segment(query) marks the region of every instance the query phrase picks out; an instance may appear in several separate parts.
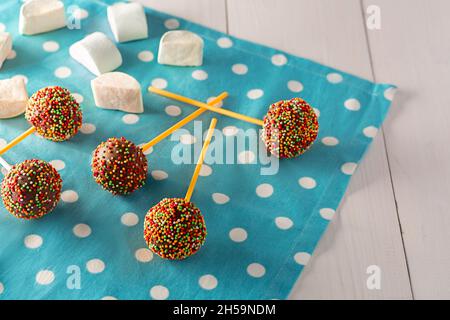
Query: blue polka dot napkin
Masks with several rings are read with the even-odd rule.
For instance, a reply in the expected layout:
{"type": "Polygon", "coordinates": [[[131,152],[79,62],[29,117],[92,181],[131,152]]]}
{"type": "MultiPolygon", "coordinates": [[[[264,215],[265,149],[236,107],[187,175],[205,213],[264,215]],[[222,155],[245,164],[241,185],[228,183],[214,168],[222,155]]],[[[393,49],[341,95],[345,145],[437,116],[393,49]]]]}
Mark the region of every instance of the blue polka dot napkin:
{"type": "MultiPolygon", "coordinates": [[[[0,206],[0,299],[259,299],[286,298],[339,205],[351,177],[386,115],[395,91],[392,85],[376,84],[329,67],[270,48],[237,39],[178,18],[147,9],[149,39],[117,45],[125,61],[118,70],[134,76],[142,85],[145,113],[137,115],[96,108],[89,83],[95,77],[69,56],[68,47],[93,31],[101,31],[113,38],[106,17],[106,3],[98,1],[65,1],[66,8],[75,3],[80,7],[76,14],[81,20],[81,29],[63,29],[35,36],[18,35],[18,18],[20,2],[11,0],[0,3],[0,28],[13,34],[14,50],[0,71],[0,78],[25,77],[29,94],[45,86],[56,85],[67,87],[81,104],[84,115],[84,124],[80,133],[68,142],[54,143],[34,135],[4,155],[8,162],[17,163],[30,158],[39,158],[50,162],[59,170],[64,182],[61,202],[52,213],[37,221],[20,221],[0,206]],[[203,101],[226,90],[231,96],[223,102],[224,107],[262,120],[270,104],[276,101],[300,96],[311,103],[319,116],[320,130],[318,139],[311,149],[301,157],[277,162],[261,152],[263,147],[252,144],[246,133],[257,132],[256,126],[219,115],[218,124],[227,159],[215,158],[217,163],[207,162],[204,166],[192,199],[204,215],[208,231],[205,245],[197,254],[183,261],[166,261],[151,253],[143,240],[143,219],[148,209],[164,197],[183,197],[187,189],[201,145],[201,133],[207,130],[212,114],[207,112],[175,135],[155,146],[148,155],[149,175],[146,186],[129,196],[116,197],[102,190],[92,179],[90,168],[91,151],[102,141],[112,136],[124,136],[138,144],[146,142],[197,108],[147,93],[146,88],[151,84],[203,101]],[[183,68],[159,65],[156,61],[160,36],[169,29],[187,29],[199,34],[205,41],[204,66],[183,68]],[[189,164],[183,163],[180,151],[191,151],[189,164]]],[[[12,139],[29,126],[22,116],[11,120],[0,120],[0,145],[12,139]]]]}

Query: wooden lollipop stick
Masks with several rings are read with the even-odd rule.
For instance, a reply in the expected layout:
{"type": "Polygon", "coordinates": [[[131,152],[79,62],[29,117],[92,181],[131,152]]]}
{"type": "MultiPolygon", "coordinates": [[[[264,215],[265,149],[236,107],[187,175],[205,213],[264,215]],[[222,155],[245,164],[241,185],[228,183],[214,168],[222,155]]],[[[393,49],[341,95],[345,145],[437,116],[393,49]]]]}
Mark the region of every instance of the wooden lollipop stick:
{"type": "MultiPolygon", "coordinates": [[[[150,148],[155,145],[181,127],[198,117],[202,114],[208,110],[206,109],[199,109],[186,117],[153,139],[147,143],[142,146],[142,150],[145,152],[150,148]]],[[[228,92],[223,92],[218,96],[208,103],[208,105],[213,106],[223,100],[228,96],[228,92]]]]}
{"type": "Polygon", "coordinates": [[[0,158],[0,165],[5,168],[8,172],[11,170],[11,166],[6,160],[1,157],[0,158]]]}
{"type": "Polygon", "coordinates": [[[148,89],[149,91],[162,96],[183,102],[189,104],[214,112],[230,117],[244,121],[252,123],[263,126],[263,121],[259,119],[254,118],[234,112],[226,109],[220,108],[206,104],[202,102],[189,98],[164,90],[160,89],[150,86],[148,89]]]}
{"type": "Polygon", "coordinates": [[[19,143],[27,137],[36,131],[35,126],[31,127],[20,135],[14,139],[5,146],[2,148],[0,148],[0,155],[4,154],[6,152],[19,143]]]}
{"type": "Polygon", "coordinates": [[[217,120],[218,119],[214,118],[211,121],[209,129],[204,143],[193,175],[190,182],[185,198],[186,201],[190,201],[193,192],[200,172],[203,162],[213,134],[215,126],[216,126],[217,120]]]}

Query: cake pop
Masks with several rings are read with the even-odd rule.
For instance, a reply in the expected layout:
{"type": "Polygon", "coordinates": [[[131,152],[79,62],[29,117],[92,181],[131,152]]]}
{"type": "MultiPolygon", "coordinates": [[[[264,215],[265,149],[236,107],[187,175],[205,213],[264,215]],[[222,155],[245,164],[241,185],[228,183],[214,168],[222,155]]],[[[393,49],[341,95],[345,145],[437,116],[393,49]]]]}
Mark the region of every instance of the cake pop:
{"type": "Polygon", "coordinates": [[[95,181],[105,189],[115,195],[120,194],[124,195],[132,192],[143,186],[147,177],[148,165],[147,160],[141,148],[130,141],[122,137],[123,138],[110,138],[106,141],[101,143],[94,151],[92,159],[92,170],[95,181]]]}
{"type": "Polygon", "coordinates": [[[160,202],[150,209],[145,218],[144,227],[144,238],[151,251],[163,258],[173,260],[178,260],[186,258],[197,252],[204,243],[206,235],[206,226],[202,215],[199,209],[191,202],[187,201],[183,198],[163,198],[160,202]]]}
{"type": "MultiPolygon", "coordinates": [[[[56,206],[60,199],[62,185],[62,181],[60,176],[53,166],[43,160],[31,159],[11,167],[2,182],[1,187],[1,195],[6,209],[12,214],[18,218],[25,219],[36,219],[41,217],[52,211],[56,206]]],[[[4,167],[8,170],[8,166],[4,167]]]]}
{"type": "Polygon", "coordinates": [[[46,139],[59,142],[69,139],[77,133],[82,124],[82,113],[79,105],[67,89],[57,86],[51,86],[39,90],[30,97],[25,114],[26,119],[35,127],[37,132],[46,139]]]}
{"type": "Polygon", "coordinates": [[[305,101],[299,98],[294,98],[290,100],[282,100],[271,105],[267,114],[264,118],[264,125],[261,137],[267,148],[272,154],[280,158],[292,158],[302,154],[312,145],[318,134],[318,125],[317,116],[313,108],[305,101]]]}
{"type": "Polygon", "coordinates": [[[185,198],[164,198],[149,210],[145,218],[144,225],[144,238],[150,250],[162,258],[172,260],[182,260],[196,253],[204,243],[207,233],[204,219],[199,209],[190,200],[212,136],[217,120],[213,117],[192,178],[187,192],[185,198]]]}
{"type": "MultiPolygon", "coordinates": [[[[144,185],[147,177],[148,165],[144,152],[187,123],[196,118],[206,111],[205,109],[199,109],[178,122],[174,125],[141,147],[124,138],[111,138],[101,144],[94,150],[91,165],[94,180],[106,190],[115,195],[125,195],[133,192],[144,185]]],[[[226,98],[228,95],[225,91],[207,104],[214,105],[226,98]]]]}
{"type": "Polygon", "coordinates": [[[281,158],[292,158],[300,155],[310,148],[317,137],[319,126],[318,120],[313,108],[305,101],[299,98],[294,98],[290,100],[283,100],[272,104],[263,120],[257,119],[228,110],[205,104],[199,101],[184,97],[180,95],[150,86],[148,91],[176,100],[185,102],[195,106],[227,116],[256,124],[263,127],[262,135],[261,137],[269,152],[275,156],[281,158]]]}
{"type": "Polygon", "coordinates": [[[67,89],[57,86],[50,86],[39,90],[30,97],[25,113],[25,117],[32,126],[27,130],[0,149],[0,155],[4,153],[16,145],[30,135],[35,132],[42,136],[46,139],[59,142],[69,139],[77,133],[82,124],[82,113],[79,105],[67,89]]]}

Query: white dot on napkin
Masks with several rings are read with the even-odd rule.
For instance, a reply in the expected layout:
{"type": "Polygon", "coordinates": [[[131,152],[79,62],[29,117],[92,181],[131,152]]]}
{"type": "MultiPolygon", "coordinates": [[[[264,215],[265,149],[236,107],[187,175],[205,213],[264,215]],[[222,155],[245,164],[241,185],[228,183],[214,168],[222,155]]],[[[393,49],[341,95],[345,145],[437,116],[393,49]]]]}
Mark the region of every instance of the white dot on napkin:
{"type": "Polygon", "coordinates": [[[40,247],[43,243],[43,238],[40,236],[35,234],[31,234],[31,235],[26,236],[24,240],[24,244],[27,248],[31,249],[35,249],[40,247]]]}
{"type": "Polygon", "coordinates": [[[329,73],[327,76],[328,83],[329,82],[333,84],[337,84],[343,81],[343,78],[341,74],[337,73],[329,73]]]}
{"type": "Polygon", "coordinates": [[[226,194],[220,193],[213,193],[212,196],[213,201],[218,204],[224,204],[230,201],[230,199],[226,194]]]}
{"type": "Polygon", "coordinates": [[[169,290],[165,287],[161,285],[157,285],[153,287],[152,287],[150,291],[150,297],[156,300],[164,300],[168,298],[169,296],[169,290]]]}
{"type": "Polygon", "coordinates": [[[165,20],[164,25],[167,29],[171,30],[179,28],[180,24],[178,20],[174,18],[169,19],[165,20]]]}
{"type": "Polygon", "coordinates": [[[54,273],[50,270],[42,270],[37,273],[35,278],[36,282],[37,283],[41,285],[48,285],[52,283],[54,281],[55,277],[54,273]]]}
{"type": "Polygon", "coordinates": [[[309,253],[305,252],[299,252],[295,254],[294,257],[295,262],[300,265],[306,265],[309,261],[311,257],[311,256],[309,253]]]}
{"type": "Polygon", "coordinates": [[[315,188],[317,184],[315,180],[313,178],[309,177],[303,177],[298,180],[300,181],[298,181],[301,187],[307,189],[311,189],[315,188]]]}
{"type": "Polygon", "coordinates": [[[353,162],[346,162],[348,163],[344,163],[341,167],[341,171],[345,174],[348,175],[352,175],[355,171],[357,167],[357,164],[353,162]]]}
{"type": "Polygon", "coordinates": [[[179,116],[181,113],[182,112],[180,107],[174,105],[170,105],[165,108],[165,111],[167,115],[175,117],[175,116],[179,116]]]}
{"type": "Polygon", "coordinates": [[[294,223],[293,222],[290,218],[286,217],[278,217],[275,219],[275,223],[278,228],[282,230],[286,230],[291,228],[292,227],[294,223]]]}
{"type": "Polygon", "coordinates": [[[199,174],[200,176],[204,176],[205,177],[211,175],[213,171],[211,167],[209,165],[203,164],[202,164],[199,174]]]}
{"type": "Polygon", "coordinates": [[[196,70],[192,72],[192,77],[196,80],[202,81],[207,79],[208,77],[208,73],[203,70],[196,70]]]}
{"type": "Polygon", "coordinates": [[[372,126],[369,126],[363,129],[363,133],[366,137],[370,138],[374,138],[377,134],[378,133],[378,129],[376,127],[372,126]]]}
{"type": "Polygon", "coordinates": [[[88,237],[91,233],[92,232],[90,226],[86,224],[82,223],[75,225],[72,231],[73,231],[74,235],[79,238],[84,238],[88,237]]]}
{"type": "Polygon", "coordinates": [[[135,251],[135,258],[140,262],[145,263],[150,262],[153,258],[153,253],[147,248],[141,248],[135,251]]]}
{"type": "Polygon", "coordinates": [[[45,41],[42,46],[44,51],[49,52],[54,52],[58,51],[60,47],[58,42],[54,41],[45,41]]]}
{"type": "Polygon", "coordinates": [[[287,57],[285,55],[281,54],[274,54],[271,59],[272,63],[276,66],[282,66],[286,64],[287,62],[287,57]]]}
{"type": "Polygon", "coordinates": [[[81,133],[86,134],[91,134],[95,132],[96,130],[96,126],[94,124],[88,123],[84,123],[80,129],[81,133]]]}
{"type": "Polygon", "coordinates": [[[138,55],[138,59],[144,62],[149,62],[153,60],[154,58],[154,54],[150,51],[140,51],[138,55]]]}
{"type": "Polygon", "coordinates": [[[61,200],[64,202],[69,203],[73,203],[77,201],[78,201],[79,198],[78,193],[73,190],[67,190],[63,192],[62,192],[61,196],[61,200]]]}
{"type": "Polygon", "coordinates": [[[229,48],[233,46],[233,43],[231,39],[227,37],[222,37],[217,40],[217,45],[222,48],[229,48]]]}
{"type": "Polygon", "coordinates": [[[139,221],[139,219],[138,215],[132,212],[126,212],[128,213],[124,213],[121,218],[121,223],[126,226],[131,227],[137,225],[139,221]]]}
{"type": "Polygon", "coordinates": [[[66,166],[64,161],[60,160],[53,160],[49,162],[57,171],[63,170],[66,166]]]}
{"type": "Polygon", "coordinates": [[[248,235],[246,230],[238,227],[239,228],[234,228],[229,232],[229,236],[232,241],[240,243],[246,240],[248,235]]]}
{"type": "Polygon", "coordinates": [[[322,138],[322,143],[327,146],[335,146],[339,144],[339,140],[337,138],[330,136],[322,138]]]}
{"type": "Polygon", "coordinates": [[[251,276],[257,278],[263,277],[264,276],[266,271],[264,266],[262,264],[256,263],[251,263],[247,268],[247,273],[251,276]]]}
{"type": "Polygon", "coordinates": [[[139,116],[135,114],[127,114],[122,117],[122,121],[126,124],[132,125],[133,124],[137,123],[139,120],[139,116]]]}
{"type": "Polygon", "coordinates": [[[163,180],[168,178],[168,173],[162,170],[154,170],[151,172],[151,176],[156,180],[163,180]]]}
{"type": "Polygon", "coordinates": [[[326,219],[327,220],[331,220],[334,216],[336,211],[330,208],[321,208],[319,212],[322,218],[326,219]]]}
{"type": "Polygon", "coordinates": [[[72,93],[72,95],[76,102],[80,104],[84,101],[84,97],[81,94],[77,93],[72,93]]]}
{"type": "Polygon", "coordinates": [[[210,274],[207,274],[200,277],[198,282],[200,287],[203,289],[207,290],[211,290],[217,287],[218,283],[218,281],[216,277],[210,274]]]}
{"type": "Polygon", "coordinates": [[[69,77],[72,73],[71,69],[65,66],[61,66],[63,67],[59,67],[55,70],[54,75],[59,78],[63,79],[69,77]]]}
{"type": "Polygon", "coordinates": [[[273,193],[274,191],[273,186],[267,183],[263,183],[263,184],[258,185],[256,189],[256,193],[259,197],[264,198],[270,197],[273,193]]]}
{"type": "Polygon", "coordinates": [[[248,164],[255,163],[255,161],[256,157],[254,152],[247,150],[239,153],[238,158],[238,162],[242,164],[248,164]]]}
{"type": "Polygon", "coordinates": [[[247,65],[239,63],[240,64],[234,64],[232,67],[232,72],[238,75],[244,75],[248,72],[248,68],[247,65]]]}
{"type": "Polygon", "coordinates": [[[98,259],[91,259],[93,260],[89,260],[86,265],[86,269],[89,270],[87,271],[93,274],[97,274],[103,272],[105,268],[105,264],[102,260],[98,259]]]}
{"type": "Polygon", "coordinates": [[[253,89],[247,92],[247,96],[248,98],[253,100],[261,98],[263,96],[264,92],[262,89],[253,89]]]}
{"type": "Polygon", "coordinates": [[[159,89],[164,89],[166,88],[168,84],[166,80],[162,78],[154,78],[151,83],[153,87],[155,87],[159,89]]]}
{"type": "Polygon", "coordinates": [[[346,108],[351,111],[356,111],[360,110],[361,106],[359,100],[353,98],[351,99],[346,100],[344,104],[345,108],[346,108]]]}
{"type": "Polygon", "coordinates": [[[295,93],[301,92],[303,90],[303,86],[301,82],[294,80],[290,80],[289,82],[288,80],[287,86],[289,90],[295,93]]]}

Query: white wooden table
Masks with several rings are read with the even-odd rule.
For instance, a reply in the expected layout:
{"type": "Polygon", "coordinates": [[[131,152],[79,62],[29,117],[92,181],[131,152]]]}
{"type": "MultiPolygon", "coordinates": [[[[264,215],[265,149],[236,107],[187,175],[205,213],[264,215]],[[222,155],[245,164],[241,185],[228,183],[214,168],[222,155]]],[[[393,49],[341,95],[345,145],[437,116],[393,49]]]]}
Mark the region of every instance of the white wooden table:
{"type": "Polygon", "coordinates": [[[329,65],[372,80],[397,84],[400,89],[387,120],[353,179],[339,210],[289,297],[297,299],[450,299],[450,45],[450,0],[234,0],[139,0],[144,4],[244,39],[267,45],[329,65]],[[381,10],[381,30],[366,28],[367,8],[376,4],[381,10]],[[366,283],[368,277],[367,268],[374,265],[381,269],[380,289],[369,289],[366,283]]]}

